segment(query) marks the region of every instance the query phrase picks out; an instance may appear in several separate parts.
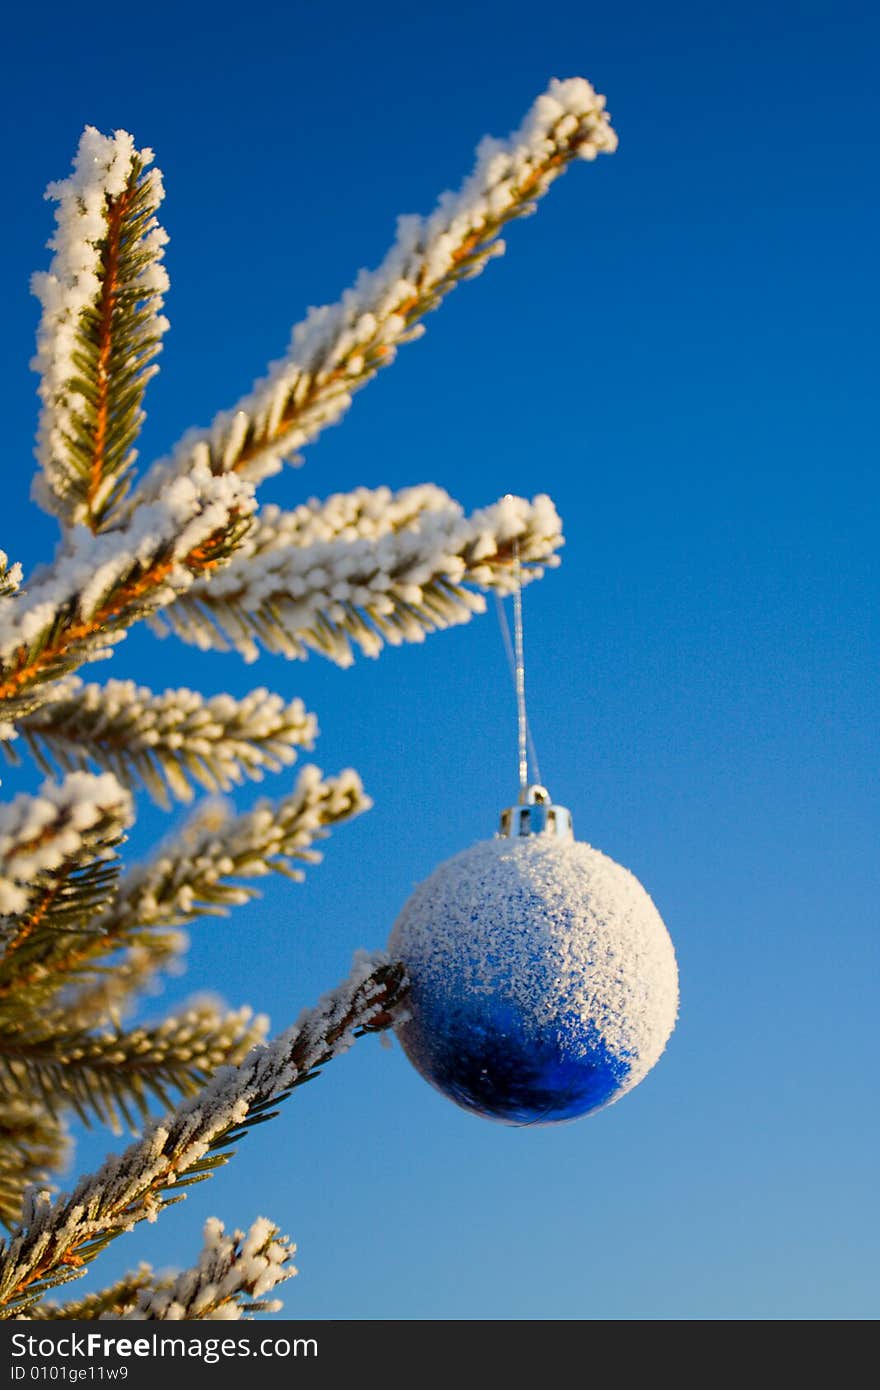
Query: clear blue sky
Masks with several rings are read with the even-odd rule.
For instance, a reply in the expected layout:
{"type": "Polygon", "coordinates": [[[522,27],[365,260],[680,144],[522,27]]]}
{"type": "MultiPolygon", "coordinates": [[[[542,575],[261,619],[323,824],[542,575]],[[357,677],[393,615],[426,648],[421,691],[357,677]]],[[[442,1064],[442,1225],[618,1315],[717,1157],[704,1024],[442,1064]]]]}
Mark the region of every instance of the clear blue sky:
{"type": "MultiPolygon", "coordinates": [[[[285,1315],[322,1318],[811,1319],[877,1316],[877,1118],[876,367],[876,55],[880,24],[866,3],[572,5],[167,4],[145,7],[16,6],[5,21],[3,226],[5,498],[0,544],[29,566],[47,556],[55,526],[28,503],[36,381],[28,368],[38,310],[27,289],[52,223],[42,188],[66,173],[82,124],[126,128],[155,149],[166,178],[172,329],[150,397],[142,456],[150,459],[250,386],[308,304],[327,302],[384,253],[398,211],[423,211],[465,172],[482,133],[506,134],[551,76],[586,75],[607,95],[622,144],[616,156],[569,172],[532,218],[510,229],[508,256],[454,294],[415,343],[265,495],[286,504],[356,486],[437,481],[472,508],[508,492],[550,491],[566,521],[565,563],[526,599],[532,716],[545,781],[574,814],[577,833],[634,870],[661,908],[680,957],[682,1017],[665,1056],[646,1082],[608,1111],[564,1127],[515,1131],[468,1116],[427,1088],[401,1055],[367,1039],[251,1137],[221,1176],[102,1257],[104,1277],[138,1261],[188,1264],[210,1212],[235,1225],[267,1213],[298,1241],[300,1277],[287,1287],[285,1315]]],[[[258,683],[302,696],[322,721],[316,760],[327,771],[354,764],[377,802],[373,813],[337,833],[305,887],[271,884],[260,904],[194,931],[189,975],[166,990],[168,1004],[206,986],[269,1011],[278,1028],[346,973],[353,948],[381,945],[412,886],[448,855],[489,834],[514,788],[511,693],[493,616],[349,670],[266,658],[253,668],[136,633],[116,652],[113,674],[240,693],[258,683]]],[[[132,844],[141,853],[168,824],[147,807],[132,844]]],[[[90,1162],[109,1147],[103,1134],[82,1149],[90,1162]]]]}

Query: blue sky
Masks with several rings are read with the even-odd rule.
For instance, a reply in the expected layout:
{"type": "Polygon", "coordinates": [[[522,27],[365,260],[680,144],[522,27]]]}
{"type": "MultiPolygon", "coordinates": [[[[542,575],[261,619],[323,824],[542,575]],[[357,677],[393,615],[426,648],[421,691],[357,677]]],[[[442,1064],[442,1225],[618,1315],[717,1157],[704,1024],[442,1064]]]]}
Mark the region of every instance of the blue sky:
{"type": "MultiPolygon", "coordinates": [[[[548,10],[522,4],[174,6],[162,1],[98,18],[70,6],[19,7],[6,21],[4,287],[5,524],[0,545],[29,566],[48,556],[55,525],[28,502],[37,382],[28,369],[38,311],[27,286],[51,227],[43,186],[66,173],[82,125],[130,129],[166,172],[171,325],[141,447],[146,461],[245,391],[309,304],[328,302],[386,250],[397,212],[425,210],[466,172],[479,136],[507,133],[551,76],[587,75],[608,97],[621,149],[557,183],[535,217],[510,228],[507,256],[453,295],[414,344],[264,496],[288,504],[361,485],[439,482],[471,509],[506,493],[550,492],[565,519],[564,566],[527,592],[530,710],[545,781],[574,814],[576,833],[634,870],[656,900],[677,948],[683,993],[679,1026],[655,1071],[616,1107],[568,1126],[515,1131],[463,1113],[426,1086],[400,1053],[367,1039],[251,1137],[219,1178],[103,1256],[102,1278],[149,1257],[157,1265],[189,1263],[208,1213],[238,1225],[266,1213],[298,1241],[300,1277],[287,1287],[285,1316],[326,1318],[811,1319],[876,1317],[877,985],[876,502],[876,187],[866,156],[876,145],[876,18],[864,4],[617,5],[604,11],[564,3],[548,10]]],[[[272,883],[259,904],[194,931],[188,976],[169,985],[163,1003],[209,987],[268,1011],[278,1029],[345,973],[355,947],[382,945],[409,890],[447,856],[490,833],[516,788],[512,698],[498,626],[492,616],[343,672],[329,665],[203,655],[137,631],[116,652],[113,675],[241,693],[259,683],[302,698],[320,715],[319,766],[358,768],[377,806],[327,842],[325,862],[301,888],[272,883]]],[[[143,854],[169,822],[145,805],[131,848],[143,854]]],[[[83,1163],[108,1149],[103,1134],[83,1144],[83,1163]]]]}

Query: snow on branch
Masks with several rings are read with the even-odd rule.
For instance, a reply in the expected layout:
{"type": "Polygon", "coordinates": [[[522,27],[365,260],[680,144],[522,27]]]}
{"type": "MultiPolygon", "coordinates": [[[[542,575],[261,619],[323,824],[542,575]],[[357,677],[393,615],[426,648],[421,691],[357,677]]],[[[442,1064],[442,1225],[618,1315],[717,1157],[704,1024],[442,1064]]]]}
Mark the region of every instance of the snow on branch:
{"type": "Polygon", "coordinates": [[[118,1134],[126,1126],[133,1130],[147,1117],[152,1098],[170,1107],[172,1089],[191,1096],[220,1065],[242,1061],[254,1044],[264,1039],[268,1025],[265,1016],[254,1018],[249,1008],[226,1011],[209,998],[194,1001],[187,1009],[154,1025],[142,1025],[126,1031],[116,1026],[94,1033],[82,1030],[67,1009],[36,1010],[24,1021],[19,1018],[0,1021],[0,1100],[23,1094],[38,1096],[48,1114],[56,1117],[71,1108],[86,1125],[96,1119],[118,1134]]]}
{"type": "Polygon", "coordinates": [[[70,544],[20,598],[0,606],[0,718],[9,721],[41,703],[33,688],[70,671],[74,666],[103,657],[133,621],[171,601],[195,580],[225,563],[245,533],[255,504],[251,487],[232,476],[215,477],[203,466],[172,482],[155,501],[139,505],[125,526],[93,536],[81,529],[71,533],[70,544]]]}
{"type": "Polygon", "coordinates": [[[64,1128],[37,1098],[22,1095],[7,1096],[0,1095],[0,1221],[9,1228],[20,1217],[23,1194],[30,1184],[48,1182],[50,1172],[62,1169],[69,1156],[69,1142],[64,1128]]]}
{"type": "Polygon", "coordinates": [[[155,1275],[150,1265],[143,1261],[136,1270],[126,1274],[110,1286],[63,1304],[48,1300],[25,1308],[16,1317],[27,1321],[60,1320],[96,1320],[105,1316],[117,1318],[132,1308],[142,1290],[165,1287],[171,1282],[170,1278],[155,1275]]]}
{"type": "MultiPolygon", "coordinates": [[[[224,805],[210,803],[196,811],[189,824],[149,861],[126,872],[89,934],[64,943],[39,961],[39,973],[24,975],[28,987],[42,1002],[60,997],[71,1027],[90,1028],[113,1019],[164,970],[171,968],[186,950],[187,936],[171,929],[209,915],[221,915],[255,897],[257,890],[243,880],[280,872],[292,880],[302,880],[305,868],[321,860],[313,844],[328,835],[331,827],[364,812],[371,804],[356,773],[349,770],[327,779],[312,765],[303,768],[292,793],[278,801],[261,801],[250,811],[236,816],[224,805]]],[[[4,996],[4,977],[0,966],[0,1003],[9,1008],[14,1002],[4,996]]]]}
{"type": "Polygon", "coordinates": [[[47,1301],[27,1309],[22,1316],[29,1320],[67,1319],[142,1320],[237,1320],[252,1313],[279,1311],[281,1302],[265,1297],[297,1272],[292,1262],[296,1249],[272,1222],[258,1217],[247,1233],[237,1230],[229,1236],[218,1219],[210,1217],[204,1226],[204,1244],[196,1265],[180,1273],[157,1275],[147,1263],[108,1288],[62,1305],[47,1301]]]}
{"type": "Polygon", "coordinates": [[[348,493],[334,494],[323,500],[312,499],[287,512],[274,504],[266,504],[256,513],[253,523],[236,557],[252,557],[295,547],[304,547],[318,542],[336,540],[377,539],[389,533],[413,526],[424,513],[444,511],[455,504],[445,490],[433,484],[420,484],[394,492],[386,486],[370,489],[361,486],[348,493]]]}
{"type": "Polygon", "coordinates": [[[555,551],[563,542],[560,520],[549,497],[541,495],[530,501],[510,496],[468,518],[454,501],[419,512],[409,524],[371,536],[350,535],[303,545],[289,544],[283,514],[258,529],[258,550],[239,562],[237,558],[209,584],[198,583],[152,622],[159,634],[170,632],[202,649],[234,647],[248,662],[257,659],[260,646],[290,658],[304,658],[310,648],[344,667],[353,664],[352,644],[368,656],[377,656],[385,644],[422,641],[428,633],[464,622],[485,609],[485,600],[472,586],[509,593],[519,577],[525,584],[559,563],[555,551]]]}
{"type": "Polygon", "coordinates": [[[475,169],[457,193],[443,193],[432,215],[400,217],[397,238],[379,269],[362,274],[336,305],[315,309],[294,329],[289,351],[235,408],[218,416],[208,431],[192,431],[183,438],[169,463],[157,466],[145,485],[152,496],[171,474],[187,471],[196,461],[208,459],[215,471],[234,469],[257,481],[271,474],[328,425],[336,423],[350,404],[352,393],[393,360],[396,347],[421,332],[420,319],[461,281],[478,273],[489,258],[505,249],[498,236],[505,223],[534,209],[535,201],[576,157],[588,160],[615,149],[617,141],[604,108],[605,102],[582,77],[553,82],[535,102],[517,131],[504,142],[487,137],[479,144],[475,169]]]}
{"type": "Polygon", "coordinates": [[[188,943],[184,934],[170,929],[207,915],[220,915],[256,896],[256,888],[242,881],[278,871],[294,881],[304,878],[304,868],[321,860],[313,843],[327,836],[331,827],[365,811],[371,804],[356,773],[348,770],[325,780],[315,766],[305,766],[291,795],[276,802],[261,801],[250,811],[235,817],[226,806],[209,803],[151,860],[128,871],[115,887],[115,880],[99,895],[86,932],[52,933],[50,921],[31,935],[24,929],[17,959],[0,958],[0,1008],[20,1027],[29,1027],[34,1008],[44,1011],[61,1006],[70,1028],[87,1029],[116,1020],[127,1004],[181,957],[188,943]]]}
{"type": "Polygon", "coordinates": [[[172,689],[158,695],[130,681],[109,680],[105,685],[84,685],[75,677],[61,684],[59,692],[20,721],[19,728],[39,763],[51,773],[53,759],[64,769],[84,768],[96,763],[110,769],[127,785],[144,784],[159,803],[167,806],[169,791],[180,800],[191,800],[193,782],[210,791],[226,791],[246,778],[260,781],[265,771],[276,771],[295,762],[297,747],[312,748],[317,732],[317,720],[298,699],[285,703],[280,696],[260,687],[239,700],[225,693],[208,698],[190,689],[172,689]]]}
{"type": "Polygon", "coordinates": [[[5,551],[0,550],[0,601],[13,596],[18,592],[22,578],[22,568],[20,563],[11,564],[5,551]]]}
{"type": "Polygon", "coordinates": [[[356,773],[349,769],[325,780],[317,766],[303,767],[293,793],[279,801],[262,801],[246,813],[234,816],[219,806],[197,813],[190,826],[153,860],[128,872],[121,881],[117,898],[100,920],[106,942],[147,927],[172,927],[206,914],[219,914],[254,897],[256,890],[240,880],[281,872],[294,881],[304,878],[303,866],[320,862],[321,854],[313,848],[315,841],[327,836],[330,827],[364,812],[371,804],[356,773]]]}
{"type": "Polygon", "coordinates": [[[35,924],[16,922],[46,896],[59,891],[75,870],[93,862],[111,858],[131,819],[131,796],[110,772],[98,776],[76,771],[59,784],[46,782],[36,797],[21,792],[12,802],[0,807],[0,915],[0,931],[6,938],[6,953],[11,950],[22,930],[32,930],[35,924]]]}
{"type": "Polygon", "coordinates": [[[247,1313],[277,1311],[282,1307],[280,1301],[265,1296],[298,1272],[292,1262],[296,1247],[267,1219],[258,1217],[247,1233],[237,1230],[227,1236],[222,1222],[211,1217],[204,1226],[204,1245],[197,1264],[170,1281],[162,1281],[157,1288],[141,1288],[132,1308],[123,1315],[126,1320],[237,1320],[247,1313]]]}
{"type": "Polygon", "coordinates": [[[13,1317],[60,1276],[80,1270],[114,1237],[143,1219],[155,1219],[164,1204],[190,1182],[202,1179],[228,1158],[228,1149],[252,1123],[267,1117],[267,1108],[350,1046],[360,1033],[389,1027],[406,985],[401,966],[391,964],[385,953],[357,955],[350,976],[269,1045],[256,1046],[240,1065],[221,1069],[199,1094],[154,1124],[122,1154],[109,1157],[100,1171],[82,1178],[72,1192],[53,1200],[48,1192],[33,1189],[24,1202],[21,1227],[0,1246],[0,1316],[13,1317]]]}
{"type": "Polygon", "coordinates": [[[122,130],[109,137],[88,126],[81,137],[71,176],[50,186],[46,196],[57,202],[55,235],[49,243],[55,254],[48,272],[35,274],[31,285],[43,307],[33,367],[41,376],[39,391],[42,402],[37,453],[42,470],[35,480],[35,499],[67,523],[83,523],[97,531],[118,510],[136,454],[132,447],[143,419],[141,400],[168,324],[160,312],[169,281],[161,262],[167,237],[154,216],[164,196],[160,171],[150,169],[152,150],[136,150],[131,136],[122,130]]]}
{"type": "MultiPolygon", "coordinates": [[[[118,941],[107,944],[107,952],[113,955],[111,968],[98,968],[102,955],[91,952],[88,960],[95,962],[95,968],[80,970],[80,956],[75,952],[50,962],[46,972],[28,983],[28,989],[35,997],[36,1005],[60,1003],[70,1026],[85,1030],[119,1023],[120,1019],[144,993],[152,989],[157,977],[163,972],[180,972],[189,940],[183,931],[132,932],[122,947],[118,941]]],[[[0,992],[3,1007],[11,1012],[9,1003],[0,992]]]]}

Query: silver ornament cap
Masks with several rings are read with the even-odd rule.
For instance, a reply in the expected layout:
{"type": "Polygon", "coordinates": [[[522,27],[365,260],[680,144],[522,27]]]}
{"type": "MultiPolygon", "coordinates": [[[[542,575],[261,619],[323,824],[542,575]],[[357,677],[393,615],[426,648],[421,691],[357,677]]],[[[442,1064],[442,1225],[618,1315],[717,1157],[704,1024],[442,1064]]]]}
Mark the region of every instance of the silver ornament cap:
{"type": "Polygon", "coordinates": [[[521,791],[518,804],[504,809],[501,813],[498,838],[517,838],[537,835],[565,840],[573,840],[572,818],[569,809],[553,803],[549,792],[542,785],[532,784],[521,791]]]}

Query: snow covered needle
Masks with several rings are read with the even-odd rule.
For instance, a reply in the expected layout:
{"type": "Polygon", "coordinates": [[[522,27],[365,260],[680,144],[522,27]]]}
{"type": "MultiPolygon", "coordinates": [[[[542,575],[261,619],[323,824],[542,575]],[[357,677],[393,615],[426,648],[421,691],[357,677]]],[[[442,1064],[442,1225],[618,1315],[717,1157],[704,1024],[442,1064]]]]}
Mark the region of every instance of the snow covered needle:
{"type": "MultiPolygon", "coordinates": [[[[293,332],[288,356],[271,367],[269,373],[233,410],[219,414],[208,431],[192,431],[182,439],[171,461],[170,471],[186,471],[196,460],[207,459],[215,472],[233,469],[257,481],[273,473],[326,426],[336,422],[350,405],[351,394],[392,361],[396,346],[420,334],[422,317],[462,280],[480,272],[488,259],[506,249],[498,236],[506,222],[534,210],[535,202],[574,159],[593,160],[601,152],[613,152],[618,142],[605,111],[605,101],[583,77],[552,81],[528,112],[521,126],[506,141],[487,137],[478,146],[475,169],[457,193],[443,193],[432,215],[400,217],[397,238],[378,269],[362,273],[337,304],[312,310],[293,332]]],[[[168,475],[169,464],[160,465],[147,485],[155,490],[168,475]]]]}
{"type": "Polygon", "coordinates": [[[35,479],[35,496],[45,508],[69,523],[83,523],[97,531],[115,514],[127,488],[127,477],[136,456],[132,446],[142,423],[141,399],[168,323],[159,313],[169,283],[161,261],[167,237],[154,216],[164,194],[160,172],[146,168],[153,160],[152,150],[136,151],[132,137],[122,130],[109,137],[88,126],[80,141],[71,177],[48,187],[47,196],[57,201],[55,236],[48,245],[56,252],[49,271],[33,276],[33,290],[44,306],[33,367],[41,374],[40,394],[42,402],[37,455],[43,470],[35,479]]]}

